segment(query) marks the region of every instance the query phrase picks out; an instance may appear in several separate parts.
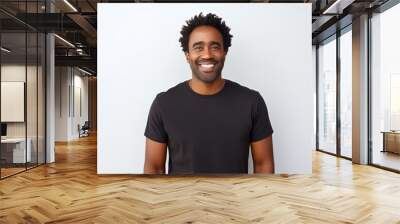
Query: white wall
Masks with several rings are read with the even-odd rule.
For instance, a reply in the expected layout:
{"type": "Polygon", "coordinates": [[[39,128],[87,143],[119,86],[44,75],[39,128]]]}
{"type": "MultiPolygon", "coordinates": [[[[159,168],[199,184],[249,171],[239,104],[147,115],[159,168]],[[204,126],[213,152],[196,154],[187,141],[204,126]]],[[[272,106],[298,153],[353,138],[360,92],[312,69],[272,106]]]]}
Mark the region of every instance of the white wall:
{"type": "Polygon", "coordinates": [[[55,141],[67,141],[79,138],[78,128],[78,124],[83,125],[84,122],[88,120],[88,80],[87,76],[83,76],[84,74],[75,68],[69,67],[56,67],[55,88],[55,141]],[[76,105],[82,105],[82,113],[79,113],[79,109],[76,105]],[[81,97],[77,97],[79,94],[79,89],[81,97]]]}
{"type": "Polygon", "coordinates": [[[85,121],[88,121],[88,77],[86,76],[81,76],[84,74],[78,70],[75,69],[74,74],[74,80],[73,84],[74,88],[74,97],[73,95],[74,101],[74,106],[72,110],[74,111],[71,122],[71,128],[72,126],[71,132],[71,136],[72,134],[73,138],[79,138],[79,133],[77,128],[78,124],[81,126],[83,125],[85,121]]]}
{"type": "Polygon", "coordinates": [[[258,4],[98,4],[98,167],[98,173],[103,174],[142,173],[144,161],[144,130],[150,105],[158,92],[164,91],[180,82],[191,78],[191,72],[178,42],[180,29],[187,19],[200,12],[213,12],[222,17],[231,28],[233,36],[232,45],[227,56],[222,76],[259,91],[265,99],[274,131],[274,154],[277,173],[311,173],[311,152],[315,145],[313,121],[314,110],[313,99],[315,88],[315,75],[312,69],[311,22],[311,4],[258,4]]]}
{"type": "Polygon", "coordinates": [[[68,109],[69,105],[68,100],[69,100],[68,91],[69,80],[68,71],[68,67],[56,67],[55,70],[55,127],[55,141],[68,141],[68,122],[67,124],[68,116],[68,109]]]}

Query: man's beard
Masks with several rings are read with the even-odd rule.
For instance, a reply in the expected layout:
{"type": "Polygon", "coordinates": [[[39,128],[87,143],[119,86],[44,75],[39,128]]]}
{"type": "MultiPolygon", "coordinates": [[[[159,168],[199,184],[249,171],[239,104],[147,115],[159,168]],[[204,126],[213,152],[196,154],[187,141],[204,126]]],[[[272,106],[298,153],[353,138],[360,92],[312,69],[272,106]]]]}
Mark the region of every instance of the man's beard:
{"type": "Polygon", "coordinates": [[[224,61],[220,61],[216,63],[215,71],[211,73],[205,74],[199,70],[198,62],[197,61],[193,63],[190,63],[190,65],[192,72],[197,79],[203,82],[208,84],[212,83],[216,80],[220,78],[224,63],[224,61]]]}
{"type": "Polygon", "coordinates": [[[213,82],[221,77],[221,70],[220,72],[216,72],[212,74],[206,75],[203,74],[197,70],[192,70],[193,73],[197,79],[205,83],[213,83],[213,82]]]}

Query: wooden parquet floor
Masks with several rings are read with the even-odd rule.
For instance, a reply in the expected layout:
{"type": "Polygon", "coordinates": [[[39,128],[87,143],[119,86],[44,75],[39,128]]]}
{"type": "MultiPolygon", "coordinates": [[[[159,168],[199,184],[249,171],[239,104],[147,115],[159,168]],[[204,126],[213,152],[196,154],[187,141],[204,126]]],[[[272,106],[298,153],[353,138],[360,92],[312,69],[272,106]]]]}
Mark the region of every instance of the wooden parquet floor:
{"type": "Polygon", "coordinates": [[[351,162],[318,152],[313,153],[313,175],[295,175],[291,176],[279,175],[229,176],[170,177],[154,176],[97,176],[96,171],[96,137],[90,137],[77,141],[56,145],[56,163],[39,167],[0,181],[0,223],[214,223],[372,223],[400,223],[400,175],[368,166],[353,165],[351,162]]]}

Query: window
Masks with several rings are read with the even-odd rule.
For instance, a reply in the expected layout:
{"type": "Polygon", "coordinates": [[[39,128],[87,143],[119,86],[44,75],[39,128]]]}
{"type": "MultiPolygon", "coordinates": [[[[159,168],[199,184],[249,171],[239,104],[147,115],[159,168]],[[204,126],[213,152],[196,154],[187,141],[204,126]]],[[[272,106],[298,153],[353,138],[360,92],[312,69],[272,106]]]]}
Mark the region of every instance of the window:
{"type": "Polygon", "coordinates": [[[374,14],[371,20],[371,38],[372,42],[371,57],[371,69],[371,122],[372,151],[371,158],[373,164],[393,169],[400,170],[400,64],[398,60],[400,57],[400,34],[398,31],[398,24],[400,24],[400,5],[397,5],[379,14],[374,14]]]}
{"type": "Polygon", "coordinates": [[[318,148],[321,150],[332,153],[336,153],[336,38],[324,44],[319,46],[318,51],[318,113],[318,148]]]}
{"type": "Polygon", "coordinates": [[[352,38],[351,25],[346,33],[344,30],[343,33],[340,37],[340,123],[340,144],[341,142],[340,150],[340,154],[345,157],[352,158],[352,38]]]}

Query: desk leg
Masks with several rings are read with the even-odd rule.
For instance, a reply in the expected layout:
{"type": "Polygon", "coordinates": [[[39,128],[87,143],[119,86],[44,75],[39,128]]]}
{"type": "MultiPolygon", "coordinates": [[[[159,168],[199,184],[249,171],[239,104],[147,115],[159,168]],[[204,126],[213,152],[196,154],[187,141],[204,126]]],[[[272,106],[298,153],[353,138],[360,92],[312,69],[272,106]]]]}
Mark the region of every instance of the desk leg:
{"type": "Polygon", "coordinates": [[[386,133],[382,133],[383,135],[383,150],[380,152],[386,152],[386,133]]]}

